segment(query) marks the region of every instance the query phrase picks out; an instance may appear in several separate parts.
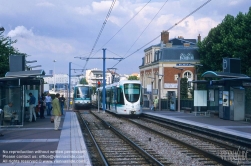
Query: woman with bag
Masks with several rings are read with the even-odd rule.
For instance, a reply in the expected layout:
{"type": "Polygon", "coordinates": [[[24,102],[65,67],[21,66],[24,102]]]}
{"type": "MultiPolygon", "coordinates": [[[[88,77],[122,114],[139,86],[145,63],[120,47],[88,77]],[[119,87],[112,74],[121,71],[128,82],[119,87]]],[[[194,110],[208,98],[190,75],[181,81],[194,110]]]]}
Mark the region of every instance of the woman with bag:
{"type": "Polygon", "coordinates": [[[59,101],[60,94],[58,93],[57,93],[54,100],[52,102],[53,109],[54,121],[54,130],[59,130],[59,127],[61,119],[61,110],[60,106],[59,101]]]}

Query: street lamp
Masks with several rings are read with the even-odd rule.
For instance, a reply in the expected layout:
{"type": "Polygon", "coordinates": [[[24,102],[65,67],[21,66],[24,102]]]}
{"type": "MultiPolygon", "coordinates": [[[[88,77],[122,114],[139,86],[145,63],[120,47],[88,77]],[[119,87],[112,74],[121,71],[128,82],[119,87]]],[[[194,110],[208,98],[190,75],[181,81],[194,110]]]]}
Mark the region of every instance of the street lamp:
{"type": "Polygon", "coordinates": [[[54,64],[53,62],[53,78],[54,86],[54,90],[56,93],[55,84],[55,64],[56,60],[53,60],[54,64]]]}
{"type": "MultiPolygon", "coordinates": [[[[178,112],[180,112],[180,73],[178,73],[178,79],[177,77],[178,83],[178,112]]],[[[173,68],[180,70],[180,72],[185,69],[182,68],[174,67],[173,68]]]]}
{"type": "Polygon", "coordinates": [[[155,75],[159,76],[158,89],[159,87],[159,103],[158,101],[159,105],[159,111],[161,111],[161,80],[163,76],[164,75],[157,74],[155,75]]]}

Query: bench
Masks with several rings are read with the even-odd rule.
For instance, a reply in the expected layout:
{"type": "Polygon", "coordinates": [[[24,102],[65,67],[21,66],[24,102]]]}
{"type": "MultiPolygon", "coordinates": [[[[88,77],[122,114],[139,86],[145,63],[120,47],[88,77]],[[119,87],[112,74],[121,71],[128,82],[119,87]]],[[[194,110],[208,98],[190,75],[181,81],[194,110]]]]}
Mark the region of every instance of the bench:
{"type": "Polygon", "coordinates": [[[192,109],[193,108],[187,107],[183,107],[180,109],[184,110],[185,113],[187,111],[191,113],[192,109]]]}
{"type": "Polygon", "coordinates": [[[195,116],[199,115],[210,116],[210,115],[211,114],[206,111],[198,111],[196,112],[192,112],[196,115],[195,116]]]}
{"type": "Polygon", "coordinates": [[[245,121],[249,121],[247,120],[251,121],[251,114],[245,114],[245,121]]]}

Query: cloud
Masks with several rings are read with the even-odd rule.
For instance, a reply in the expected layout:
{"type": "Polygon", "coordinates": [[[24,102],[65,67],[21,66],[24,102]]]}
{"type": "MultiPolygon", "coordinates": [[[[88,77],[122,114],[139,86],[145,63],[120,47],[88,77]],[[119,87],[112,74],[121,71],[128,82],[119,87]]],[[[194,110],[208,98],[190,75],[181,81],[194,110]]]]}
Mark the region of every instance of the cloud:
{"type": "Polygon", "coordinates": [[[7,36],[15,38],[13,37],[23,37],[21,38],[32,37],[34,35],[32,31],[33,30],[29,30],[27,29],[23,26],[17,26],[15,29],[10,31],[7,35],[7,36]]]}
{"type": "Polygon", "coordinates": [[[54,7],[55,5],[49,2],[41,2],[37,4],[36,5],[36,6],[47,7],[54,7]]]}
{"type": "Polygon", "coordinates": [[[7,36],[18,40],[17,45],[20,45],[21,47],[20,51],[23,51],[27,53],[29,53],[31,49],[35,49],[36,50],[31,52],[48,52],[64,54],[72,53],[75,49],[74,48],[67,40],[65,42],[63,39],[59,39],[43,36],[39,36],[34,34],[31,29],[29,30],[23,26],[17,26],[15,29],[10,31],[7,36]],[[22,49],[22,48],[26,48],[23,50],[22,49]]]}

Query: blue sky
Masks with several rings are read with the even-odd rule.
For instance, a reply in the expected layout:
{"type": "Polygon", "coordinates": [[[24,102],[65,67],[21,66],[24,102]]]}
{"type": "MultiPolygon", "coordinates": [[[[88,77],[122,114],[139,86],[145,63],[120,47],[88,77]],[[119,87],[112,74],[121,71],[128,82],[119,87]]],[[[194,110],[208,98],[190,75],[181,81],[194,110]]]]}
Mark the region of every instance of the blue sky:
{"type": "MultiPolygon", "coordinates": [[[[138,72],[144,55],[144,49],[151,45],[160,43],[159,37],[148,45],[145,45],[155,38],[160,35],[161,31],[168,29],[187,15],[204,3],[207,0],[121,0],[117,0],[115,4],[108,20],[96,44],[95,43],[102,26],[113,1],[106,0],[102,1],[77,0],[0,0],[0,26],[5,28],[4,36],[9,36],[18,42],[12,45],[20,51],[29,55],[27,61],[36,60],[38,61],[30,66],[42,65],[42,67],[33,69],[43,69],[47,73],[55,67],[55,73],[68,74],[69,68],[68,69],[69,62],[72,62],[72,69],[83,69],[86,64],[86,69],[98,68],[102,70],[102,59],[91,59],[87,62],[73,57],[87,57],[91,55],[92,58],[102,57],[102,48],[107,48],[106,56],[110,58],[128,57],[117,64],[117,60],[107,60],[106,68],[116,67],[119,74],[130,74],[138,72]]],[[[240,12],[247,13],[251,4],[251,0],[212,0],[212,1],[172,29],[170,31],[170,39],[181,35],[185,38],[197,38],[199,33],[203,38],[206,37],[211,28],[215,27],[222,22],[223,18],[228,14],[235,16],[240,12]]],[[[81,71],[77,70],[77,74],[81,71]]]]}

